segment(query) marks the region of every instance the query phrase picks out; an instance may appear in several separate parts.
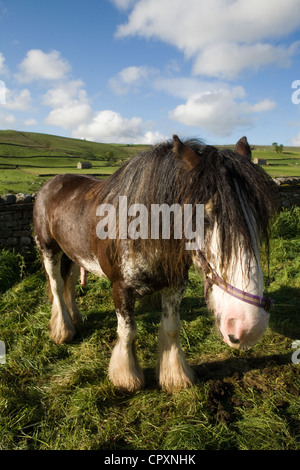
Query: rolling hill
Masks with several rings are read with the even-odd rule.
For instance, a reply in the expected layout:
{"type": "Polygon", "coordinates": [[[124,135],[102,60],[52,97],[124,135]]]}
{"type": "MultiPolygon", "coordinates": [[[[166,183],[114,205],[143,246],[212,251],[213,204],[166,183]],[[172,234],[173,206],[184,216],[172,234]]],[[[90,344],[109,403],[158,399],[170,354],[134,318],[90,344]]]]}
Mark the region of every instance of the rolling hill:
{"type": "MultiPolygon", "coordinates": [[[[24,192],[29,194],[37,191],[46,180],[55,174],[68,172],[86,174],[91,174],[104,178],[113,173],[120,164],[150,146],[136,145],[98,143],[89,141],[52,135],[8,130],[1,130],[0,135],[0,194],[24,192]],[[92,164],[92,169],[77,169],[77,163],[87,161],[92,164]]],[[[300,147],[286,147],[282,154],[277,154],[272,146],[255,145],[252,153],[254,158],[261,158],[266,160],[265,170],[272,176],[300,176],[300,147]]],[[[235,146],[225,146],[231,148],[235,146]]]]}

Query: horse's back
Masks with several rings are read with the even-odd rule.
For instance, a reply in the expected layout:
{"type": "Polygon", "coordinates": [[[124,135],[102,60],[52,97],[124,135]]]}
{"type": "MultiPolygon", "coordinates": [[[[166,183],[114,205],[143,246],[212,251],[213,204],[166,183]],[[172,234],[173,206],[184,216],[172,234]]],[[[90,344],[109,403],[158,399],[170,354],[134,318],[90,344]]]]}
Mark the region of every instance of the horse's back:
{"type": "Polygon", "coordinates": [[[95,211],[94,207],[97,202],[95,196],[102,183],[99,179],[85,175],[63,174],[57,175],[46,182],[37,195],[34,207],[34,230],[36,239],[39,245],[50,245],[54,240],[60,244],[62,240],[75,239],[83,232],[90,223],[91,219],[91,211],[95,211]]]}
{"type": "Polygon", "coordinates": [[[39,191],[37,195],[37,206],[41,200],[45,204],[48,202],[52,204],[58,197],[60,201],[61,198],[69,198],[78,195],[82,192],[87,192],[92,188],[102,183],[98,178],[87,175],[65,174],[61,174],[55,176],[46,182],[39,191]]]}

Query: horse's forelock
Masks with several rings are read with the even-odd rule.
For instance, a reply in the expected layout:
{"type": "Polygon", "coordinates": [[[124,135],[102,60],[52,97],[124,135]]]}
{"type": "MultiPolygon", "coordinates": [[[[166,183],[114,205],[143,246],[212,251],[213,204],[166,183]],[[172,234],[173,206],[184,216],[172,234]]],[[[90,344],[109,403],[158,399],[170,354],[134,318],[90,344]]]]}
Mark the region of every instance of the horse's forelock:
{"type": "MultiPolygon", "coordinates": [[[[174,148],[174,141],[169,141],[158,145],[130,160],[106,181],[102,195],[105,200],[118,206],[118,195],[127,195],[128,206],[136,203],[143,204],[150,210],[151,204],[199,204],[209,205],[209,219],[217,222],[220,231],[221,251],[224,268],[230,261],[236,242],[243,243],[246,250],[254,250],[251,235],[237,192],[236,185],[240,188],[244,203],[259,231],[268,239],[269,221],[275,207],[275,199],[272,180],[258,165],[254,165],[249,159],[229,150],[219,150],[196,140],[190,140],[183,143],[188,152],[188,165],[179,159],[174,148]]],[[[176,277],[186,266],[190,255],[185,248],[186,241],[183,236],[181,240],[129,240],[129,247],[132,257],[136,252],[135,247],[138,241],[138,254],[155,261],[152,250],[161,250],[162,258],[166,273],[176,277]]]]}

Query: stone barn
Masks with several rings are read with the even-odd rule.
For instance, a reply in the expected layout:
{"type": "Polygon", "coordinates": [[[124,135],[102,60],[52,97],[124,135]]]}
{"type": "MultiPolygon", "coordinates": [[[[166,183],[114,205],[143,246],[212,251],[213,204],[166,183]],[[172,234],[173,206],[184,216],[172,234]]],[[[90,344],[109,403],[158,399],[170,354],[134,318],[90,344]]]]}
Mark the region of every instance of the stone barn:
{"type": "Polygon", "coordinates": [[[77,169],[91,169],[92,167],[92,163],[88,162],[78,162],[77,165],[77,169]]]}
{"type": "Polygon", "coordinates": [[[265,165],[267,164],[267,160],[265,159],[258,158],[254,158],[253,162],[256,164],[261,165],[265,165]]]}

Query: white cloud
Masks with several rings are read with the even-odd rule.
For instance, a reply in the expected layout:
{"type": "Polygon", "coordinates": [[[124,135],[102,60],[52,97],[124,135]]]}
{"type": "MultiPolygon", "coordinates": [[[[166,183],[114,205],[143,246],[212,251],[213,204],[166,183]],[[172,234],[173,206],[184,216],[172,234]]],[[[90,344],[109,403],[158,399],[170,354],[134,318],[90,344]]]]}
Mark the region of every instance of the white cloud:
{"type": "Polygon", "coordinates": [[[299,42],[295,42],[290,47],[276,46],[266,43],[257,43],[248,45],[244,45],[231,43],[224,43],[208,45],[204,50],[200,52],[194,62],[193,71],[196,75],[204,75],[228,79],[232,79],[238,75],[241,71],[250,67],[255,70],[269,66],[273,64],[282,67],[287,67],[291,65],[291,58],[299,46],[299,42]]]}
{"type": "Polygon", "coordinates": [[[6,89],[5,82],[1,80],[0,81],[0,105],[4,105],[6,102],[6,89]]]}
{"type": "Polygon", "coordinates": [[[37,121],[34,119],[28,119],[24,121],[22,121],[16,118],[13,114],[7,113],[0,113],[0,127],[8,129],[19,129],[23,127],[23,126],[30,127],[37,125],[37,121]]]}
{"type": "Polygon", "coordinates": [[[42,50],[34,49],[28,51],[26,56],[19,66],[19,73],[15,75],[19,82],[23,83],[27,83],[39,80],[59,80],[64,79],[71,68],[68,62],[60,56],[60,52],[54,50],[48,53],[43,52],[42,50]]]}
{"type": "Polygon", "coordinates": [[[300,132],[293,138],[292,139],[292,145],[295,146],[300,146],[300,132]]]}
{"type": "Polygon", "coordinates": [[[103,110],[96,113],[90,121],[80,125],[72,131],[72,136],[78,138],[85,138],[89,140],[101,142],[134,143],[143,143],[152,144],[165,139],[165,136],[157,132],[146,131],[145,128],[146,127],[141,118],[135,117],[130,119],[123,117],[120,113],[110,110],[103,110]]]}
{"type": "Polygon", "coordinates": [[[244,99],[246,95],[245,90],[241,87],[217,89],[214,91],[208,91],[189,97],[185,103],[178,106],[168,114],[170,118],[187,126],[200,127],[212,133],[217,136],[224,137],[229,136],[236,128],[243,127],[247,128],[252,127],[254,122],[253,113],[269,111],[275,107],[276,103],[270,100],[266,99],[253,105],[248,104],[244,99]]]}
{"type": "Polygon", "coordinates": [[[201,80],[197,78],[186,77],[170,78],[166,78],[162,76],[154,80],[152,84],[155,90],[165,92],[173,96],[186,99],[199,94],[210,91],[212,92],[219,88],[223,89],[229,87],[225,82],[217,81],[211,81],[201,80]]]}
{"type": "Polygon", "coordinates": [[[116,7],[122,10],[126,10],[127,9],[134,4],[136,0],[111,0],[112,3],[115,4],[116,7]]]}
{"type": "Polygon", "coordinates": [[[145,66],[130,66],[123,69],[116,75],[109,80],[109,85],[114,92],[119,95],[125,94],[132,90],[136,91],[142,84],[146,82],[152,77],[158,73],[158,70],[145,66]]]}
{"type": "MultiPolygon", "coordinates": [[[[71,132],[72,137],[83,138],[94,141],[109,142],[132,143],[147,143],[152,144],[164,139],[165,137],[158,132],[151,132],[152,123],[144,123],[142,119],[138,117],[126,118],[119,113],[112,110],[105,110],[95,111],[91,105],[85,89],[85,83],[81,80],[70,80],[72,81],[60,82],[54,87],[48,90],[42,97],[42,104],[52,109],[46,118],[45,123],[51,125],[61,127],[71,132]]],[[[128,67],[118,74],[119,83],[125,86],[130,86],[134,83],[136,84],[139,80],[148,75],[148,69],[139,67],[128,67]]]]}
{"type": "Polygon", "coordinates": [[[273,101],[268,99],[265,99],[253,105],[249,105],[248,112],[251,113],[256,113],[265,112],[269,111],[273,109],[277,106],[276,102],[273,101]]]}
{"type": "Polygon", "coordinates": [[[204,0],[138,0],[133,6],[126,23],[117,27],[117,37],[136,36],[158,39],[174,46],[184,53],[186,57],[194,60],[194,73],[201,75],[230,78],[234,77],[246,68],[252,67],[256,69],[268,65],[275,64],[279,66],[289,65],[292,56],[297,52],[298,42],[288,46],[279,43],[280,38],[286,41],[286,36],[300,27],[299,0],[251,0],[204,0]]]}
{"type": "Polygon", "coordinates": [[[10,110],[26,111],[30,108],[32,99],[30,91],[27,89],[19,90],[21,91],[15,90],[11,90],[6,88],[6,102],[5,107],[10,110]]]}
{"type": "Polygon", "coordinates": [[[0,113],[0,126],[6,128],[12,128],[17,123],[17,119],[11,114],[4,113],[0,113]]]}
{"type": "Polygon", "coordinates": [[[81,80],[72,80],[66,82],[60,83],[55,87],[48,90],[42,99],[42,103],[47,106],[54,108],[62,107],[70,104],[73,100],[77,100],[83,102],[87,102],[87,96],[86,92],[84,88],[84,82],[81,80]]]}
{"type": "Polygon", "coordinates": [[[3,53],[0,52],[0,74],[2,77],[8,75],[8,68],[5,63],[5,58],[3,54],[3,53]]]}
{"type": "Polygon", "coordinates": [[[75,102],[56,109],[53,109],[45,119],[45,123],[50,125],[59,126],[65,129],[71,129],[79,125],[89,119],[92,114],[92,110],[90,106],[86,103],[75,102]]]}
{"type": "Polygon", "coordinates": [[[29,127],[36,126],[38,124],[36,120],[32,118],[28,119],[23,122],[24,125],[29,127]]]}
{"type": "Polygon", "coordinates": [[[7,14],[9,10],[8,9],[4,3],[5,2],[0,1],[0,19],[4,19],[2,18],[7,14]]]}
{"type": "Polygon", "coordinates": [[[167,140],[169,136],[165,136],[161,133],[157,131],[158,132],[147,131],[146,133],[141,136],[139,141],[136,141],[136,143],[146,144],[149,145],[153,145],[163,141],[167,140]]]}
{"type": "Polygon", "coordinates": [[[52,125],[59,126],[65,129],[71,129],[80,125],[90,119],[93,113],[92,109],[88,101],[87,94],[84,88],[83,89],[84,83],[80,80],[75,80],[61,83],[55,87],[48,90],[46,94],[42,98],[42,104],[53,108],[45,119],[45,123],[52,125]]]}

